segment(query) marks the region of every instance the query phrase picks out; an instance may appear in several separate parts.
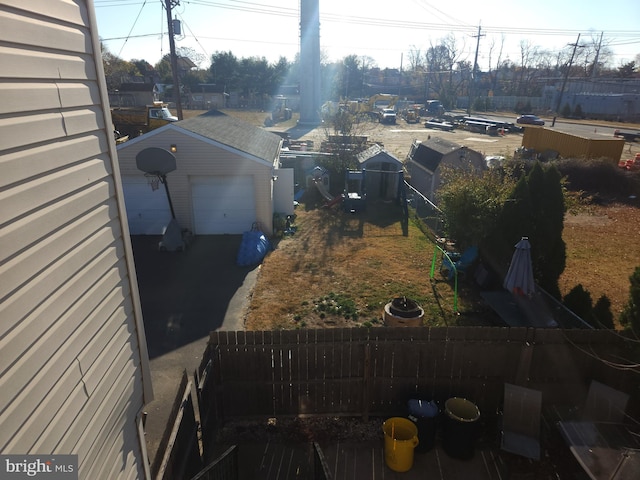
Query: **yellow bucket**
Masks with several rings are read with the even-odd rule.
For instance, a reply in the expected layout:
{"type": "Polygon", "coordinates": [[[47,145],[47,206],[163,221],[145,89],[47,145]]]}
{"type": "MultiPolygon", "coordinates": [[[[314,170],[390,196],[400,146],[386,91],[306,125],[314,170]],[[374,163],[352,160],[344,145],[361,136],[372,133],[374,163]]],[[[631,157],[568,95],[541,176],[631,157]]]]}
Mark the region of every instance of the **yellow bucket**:
{"type": "Polygon", "coordinates": [[[405,472],[411,469],[413,464],[414,452],[414,448],[418,445],[419,441],[417,436],[418,432],[415,424],[407,419],[399,417],[393,417],[386,420],[383,424],[383,430],[385,439],[384,450],[386,464],[392,470],[399,472],[405,472]]]}

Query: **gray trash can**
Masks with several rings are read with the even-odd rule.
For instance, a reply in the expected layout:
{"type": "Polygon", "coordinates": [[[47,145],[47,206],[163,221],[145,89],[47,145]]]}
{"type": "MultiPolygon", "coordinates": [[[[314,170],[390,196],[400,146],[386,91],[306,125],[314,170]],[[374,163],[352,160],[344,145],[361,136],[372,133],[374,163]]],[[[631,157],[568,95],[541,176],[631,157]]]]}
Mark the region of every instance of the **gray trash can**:
{"type": "Polygon", "coordinates": [[[480,414],[478,407],[473,403],[466,399],[457,397],[449,398],[445,403],[445,409],[443,435],[443,447],[446,453],[451,457],[461,459],[469,459],[474,455],[475,443],[477,437],[478,421],[480,414]]]}

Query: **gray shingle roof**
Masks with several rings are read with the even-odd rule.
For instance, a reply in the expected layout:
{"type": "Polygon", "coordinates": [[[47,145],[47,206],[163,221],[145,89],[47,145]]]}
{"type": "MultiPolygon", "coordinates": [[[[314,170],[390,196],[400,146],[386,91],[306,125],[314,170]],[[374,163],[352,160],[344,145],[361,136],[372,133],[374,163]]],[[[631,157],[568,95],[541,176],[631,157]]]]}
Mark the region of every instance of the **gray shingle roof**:
{"type": "Polygon", "coordinates": [[[374,144],[357,155],[357,159],[360,165],[361,165],[374,158],[382,162],[402,164],[402,162],[382,148],[379,144],[374,144]]]}
{"type": "Polygon", "coordinates": [[[278,155],[281,141],[281,137],[275,134],[228,115],[216,110],[211,110],[201,115],[172,124],[174,125],[240,151],[267,161],[271,163],[278,155]]]}
{"type": "Polygon", "coordinates": [[[453,142],[436,137],[433,137],[419,144],[413,153],[412,160],[433,172],[437,169],[444,155],[463,148],[463,146],[453,142]]]}

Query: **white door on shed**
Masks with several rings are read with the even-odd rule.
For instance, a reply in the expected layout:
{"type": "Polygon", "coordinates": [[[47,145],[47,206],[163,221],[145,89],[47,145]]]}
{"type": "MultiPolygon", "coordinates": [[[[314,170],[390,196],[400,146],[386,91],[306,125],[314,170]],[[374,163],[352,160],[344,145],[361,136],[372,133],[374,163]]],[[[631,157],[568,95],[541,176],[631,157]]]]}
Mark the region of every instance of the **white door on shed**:
{"type": "Polygon", "coordinates": [[[191,188],[195,233],[200,235],[207,234],[240,234],[251,229],[252,225],[256,220],[256,214],[253,176],[200,176],[191,178],[191,188]]]}
{"type": "Polygon", "coordinates": [[[160,183],[157,190],[153,190],[146,177],[142,174],[133,176],[123,176],[122,180],[123,184],[124,197],[130,234],[135,235],[156,235],[163,234],[165,228],[172,218],[170,209],[164,185],[160,183]]]}

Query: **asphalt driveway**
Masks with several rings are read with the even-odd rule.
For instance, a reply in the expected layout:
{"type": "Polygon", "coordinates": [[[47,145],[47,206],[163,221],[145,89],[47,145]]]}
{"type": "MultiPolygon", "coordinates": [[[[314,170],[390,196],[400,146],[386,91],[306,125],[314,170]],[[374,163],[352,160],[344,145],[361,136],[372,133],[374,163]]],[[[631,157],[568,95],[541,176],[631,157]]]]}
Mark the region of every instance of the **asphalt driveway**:
{"type": "MultiPolygon", "coordinates": [[[[242,286],[247,276],[254,268],[236,266],[236,258],[242,237],[238,235],[197,236],[184,252],[162,252],[158,250],[159,236],[133,236],[132,242],[145,327],[149,356],[153,359],[189,344],[224,326],[229,307],[235,294],[242,286]]],[[[230,315],[225,329],[243,330],[241,320],[230,315]]],[[[242,315],[237,309],[229,314],[242,315]]]]}
{"type": "Polygon", "coordinates": [[[162,252],[157,249],[161,236],[135,236],[131,237],[150,361],[154,400],[147,405],[146,437],[149,456],[153,462],[184,370],[191,376],[200,363],[211,331],[220,330],[244,330],[243,318],[257,274],[257,267],[240,267],[235,263],[242,238],[241,234],[215,236],[196,236],[184,252],[162,252]]]}

